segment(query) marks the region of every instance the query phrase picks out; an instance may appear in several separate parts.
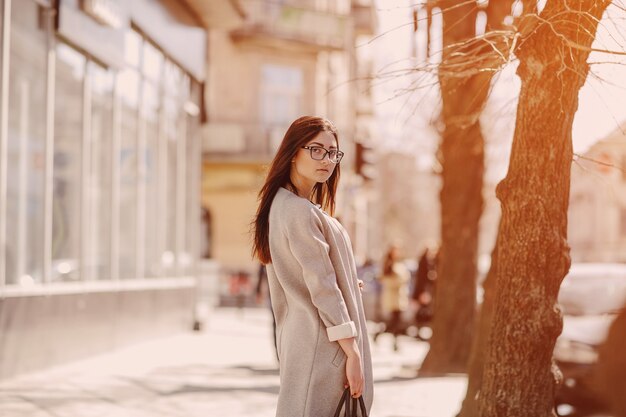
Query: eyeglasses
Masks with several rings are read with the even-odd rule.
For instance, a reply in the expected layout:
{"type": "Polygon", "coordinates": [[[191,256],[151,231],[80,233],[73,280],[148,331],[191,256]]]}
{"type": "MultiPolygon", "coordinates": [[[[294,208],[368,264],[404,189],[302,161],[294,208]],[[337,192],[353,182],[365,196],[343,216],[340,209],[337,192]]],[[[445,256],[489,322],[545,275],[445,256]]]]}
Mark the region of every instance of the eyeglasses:
{"type": "Polygon", "coordinates": [[[327,150],[320,146],[303,146],[302,149],[306,149],[310,151],[310,155],[313,160],[324,160],[328,154],[330,162],[335,164],[339,163],[344,155],[344,152],[335,149],[327,150]]]}

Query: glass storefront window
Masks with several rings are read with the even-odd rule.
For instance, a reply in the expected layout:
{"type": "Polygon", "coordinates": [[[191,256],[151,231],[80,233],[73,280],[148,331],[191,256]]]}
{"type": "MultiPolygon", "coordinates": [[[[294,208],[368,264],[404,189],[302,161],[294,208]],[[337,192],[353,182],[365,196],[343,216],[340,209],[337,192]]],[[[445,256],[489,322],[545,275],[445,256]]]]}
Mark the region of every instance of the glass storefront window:
{"type": "Polygon", "coordinates": [[[185,226],[187,219],[185,207],[189,204],[186,186],[188,179],[186,175],[186,167],[189,162],[186,158],[186,149],[188,137],[188,114],[185,105],[189,99],[190,91],[190,77],[186,74],[182,74],[177,102],[177,121],[178,125],[177,132],[176,156],[177,154],[175,179],[176,183],[176,226],[174,239],[175,239],[174,245],[176,257],[177,273],[180,274],[184,272],[184,268],[189,262],[185,254],[185,249],[186,231],[185,226]]]}
{"type": "Polygon", "coordinates": [[[80,279],[81,233],[80,229],[81,209],[81,169],[83,126],[83,85],[86,61],[85,57],[65,44],[59,43],[57,47],[54,151],[53,184],[52,258],[51,281],[74,281],[80,279]]]}
{"type": "Polygon", "coordinates": [[[84,210],[88,210],[87,221],[85,264],[85,280],[98,279],[110,279],[111,221],[111,193],[112,189],[111,156],[113,109],[113,76],[112,72],[93,63],[89,63],[89,71],[91,86],[91,136],[89,146],[89,169],[86,175],[87,206],[84,210]]]}
{"type": "Polygon", "coordinates": [[[162,53],[156,48],[148,42],[144,42],[143,47],[142,74],[148,79],[157,83],[158,84],[161,79],[162,67],[164,62],[164,58],[162,53]]]}
{"type": "MultiPolygon", "coordinates": [[[[199,128],[201,86],[137,32],[132,30],[128,34],[124,69],[118,71],[102,67],[77,50],[59,40],[55,44],[54,126],[52,178],[51,249],[50,281],[108,280],[112,278],[111,259],[117,260],[119,278],[126,279],[166,276],[171,277],[190,273],[194,259],[199,223],[200,171],[199,128]],[[119,93],[120,117],[114,120],[115,90],[119,93]],[[111,227],[115,212],[119,220],[114,234],[111,227]],[[119,127],[120,144],[114,144],[113,135],[119,127]]],[[[30,284],[44,281],[44,220],[47,69],[47,32],[41,28],[40,10],[35,0],[13,2],[10,52],[7,207],[7,241],[5,270],[8,284],[30,284]]]]}
{"type": "Polygon", "coordinates": [[[199,242],[208,239],[207,233],[208,229],[207,225],[201,221],[201,206],[200,199],[201,191],[200,186],[201,166],[200,133],[200,114],[201,84],[192,81],[190,88],[190,97],[186,104],[187,112],[186,168],[186,231],[184,252],[181,260],[183,273],[187,275],[193,274],[193,261],[200,256],[198,252],[199,242]]]}
{"type": "Polygon", "coordinates": [[[159,220],[159,193],[160,185],[158,173],[159,161],[159,106],[160,102],[158,88],[151,81],[144,81],[143,88],[143,112],[142,116],[145,130],[145,149],[143,153],[144,174],[144,180],[146,192],[145,233],[144,243],[145,247],[145,277],[155,277],[161,275],[159,242],[159,235],[164,227],[164,223],[159,220]]]}
{"type": "Polygon", "coordinates": [[[167,60],[164,66],[164,86],[166,93],[170,96],[175,96],[184,91],[182,84],[183,78],[183,74],[179,67],[172,62],[167,60]]]}
{"type": "Polygon", "coordinates": [[[118,79],[120,85],[118,90],[122,94],[121,125],[121,140],[119,156],[119,186],[120,190],[119,211],[119,276],[123,279],[139,278],[136,275],[137,198],[138,153],[137,148],[138,122],[138,113],[140,78],[138,73],[131,69],[126,69],[120,72],[118,79]]]}
{"type": "Polygon", "coordinates": [[[179,122],[179,112],[180,108],[172,98],[166,97],[164,103],[165,134],[163,147],[164,155],[164,165],[163,163],[165,183],[162,188],[163,197],[162,198],[164,212],[162,219],[165,225],[165,243],[161,257],[161,263],[164,273],[170,276],[175,273],[176,267],[176,206],[177,184],[176,180],[177,166],[177,154],[179,122]]]}
{"type": "Polygon", "coordinates": [[[45,122],[46,104],[46,33],[38,24],[38,6],[33,0],[13,2],[12,16],[9,75],[9,116],[7,157],[7,171],[8,175],[7,188],[6,235],[7,239],[5,271],[7,284],[19,284],[26,285],[43,281],[43,234],[44,200],[45,122]]]}
{"type": "Polygon", "coordinates": [[[125,54],[125,61],[127,65],[133,68],[138,68],[140,63],[142,42],[142,39],[140,34],[133,30],[126,31],[125,40],[125,46],[124,50],[125,54]]]}
{"type": "Polygon", "coordinates": [[[301,112],[304,89],[303,73],[302,69],[294,67],[266,64],[261,69],[261,103],[261,119],[266,126],[288,126],[301,112]]]}

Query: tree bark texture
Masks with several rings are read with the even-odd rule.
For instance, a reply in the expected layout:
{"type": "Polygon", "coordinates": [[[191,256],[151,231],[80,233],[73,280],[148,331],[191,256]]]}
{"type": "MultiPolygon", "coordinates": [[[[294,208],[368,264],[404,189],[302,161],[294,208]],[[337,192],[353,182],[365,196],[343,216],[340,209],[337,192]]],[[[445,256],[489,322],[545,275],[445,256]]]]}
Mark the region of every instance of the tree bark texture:
{"type": "Polygon", "coordinates": [[[572,145],[571,135],[573,118],[578,106],[578,93],[585,81],[588,71],[587,59],[599,20],[610,1],[576,0],[548,0],[540,16],[530,15],[522,20],[520,45],[515,50],[520,62],[518,73],[522,81],[509,170],[506,177],[497,187],[497,194],[503,208],[498,241],[498,265],[494,316],[479,397],[479,415],[483,417],[544,417],[554,415],[554,394],[559,380],[552,363],[552,354],[555,341],[562,329],[562,318],[556,303],[559,287],[570,266],[569,249],[566,239],[572,145]]]}
{"type": "MultiPolygon", "coordinates": [[[[490,269],[482,285],[483,289],[483,299],[476,319],[471,348],[468,367],[468,382],[466,394],[458,417],[478,417],[478,406],[477,395],[481,387],[485,354],[491,327],[494,305],[498,259],[497,255],[498,245],[497,240],[492,252],[490,269]]],[[[501,31],[505,28],[504,21],[511,11],[513,0],[503,0],[499,1],[490,1],[487,8],[487,33],[494,31],[501,31]]],[[[494,43],[499,46],[497,53],[502,54],[505,59],[509,60],[510,48],[502,48],[503,45],[509,46],[509,42],[494,43]]],[[[524,7],[524,14],[534,11],[525,2],[524,7]]],[[[510,33],[502,33],[502,36],[512,37],[510,33]]]]}
{"type": "Polygon", "coordinates": [[[497,257],[498,245],[497,240],[491,258],[491,267],[483,283],[483,288],[484,294],[483,299],[476,322],[469,361],[468,370],[468,383],[466,395],[463,401],[461,410],[457,417],[473,417],[478,416],[478,406],[477,395],[480,389],[482,381],[485,352],[487,348],[491,327],[494,307],[495,293],[495,284],[497,272],[498,261],[497,257]]]}
{"type": "MultiPolygon", "coordinates": [[[[479,118],[486,101],[495,69],[504,64],[501,54],[493,52],[502,42],[474,41],[478,5],[474,2],[458,2],[448,0],[437,2],[443,13],[443,53],[438,75],[442,99],[442,119],[444,126],[440,148],[442,167],[441,214],[441,240],[437,288],[432,337],[429,351],[422,365],[421,373],[466,372],[474,323],[479,222],[483,209],[484,139],[481,130],[479,118]]],[[[509,12],[511,1],[507,0],[492,8],[491,28],[502,28],[507,3],[509,12]]]]}
{"type": "Polygon", "coordinates": [[[626,345],[626,307],[621,310],[616,319],[611,326],[606,340],[600,348],[597,368],[594,375],[595,386],[598,392],[597,393],[606,403],[609,407],[612,413],[617,417],[626,417],[626,355],[623,350],[626,345]]]}

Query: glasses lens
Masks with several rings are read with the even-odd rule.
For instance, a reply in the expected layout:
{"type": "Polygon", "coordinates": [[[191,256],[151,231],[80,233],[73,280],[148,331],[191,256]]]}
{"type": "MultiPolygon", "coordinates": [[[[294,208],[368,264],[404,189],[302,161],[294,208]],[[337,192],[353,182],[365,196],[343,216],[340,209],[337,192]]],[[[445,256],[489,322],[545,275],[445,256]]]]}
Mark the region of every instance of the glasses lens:
{"type": "Polygon", "coordinates": [[[313,146],[315,147],[310,147],[310,149],[311,157],[316,160],[322,160],[325,156],[326,152],[323,148],[313,146]]]}

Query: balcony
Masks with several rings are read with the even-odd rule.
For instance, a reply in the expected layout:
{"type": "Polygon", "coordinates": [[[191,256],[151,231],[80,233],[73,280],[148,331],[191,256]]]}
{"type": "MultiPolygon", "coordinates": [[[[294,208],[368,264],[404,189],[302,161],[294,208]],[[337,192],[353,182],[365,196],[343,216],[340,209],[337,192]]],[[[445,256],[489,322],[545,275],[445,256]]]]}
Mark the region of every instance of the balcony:
{"type": "Polygon", "coordinates": [[[359,0],[352,3],[352,15],[355,22],[355,27],[357,35],[363,35],[372,36],[376,34],[378,23],[375,7],[372,0],[359,0]]]}
{"type": "Polygon", "coordinates": [[[220,162],[243,162],[264,164],[270,162],[282,140],[288,126],[266,125],[258,123],[215,122],[204,125],[202,132],[202,149],[205,160],[220,162]]]}
{"type": "Polygon", "coordinates": [[[241,2],[247,18],[244,24],[239,28],[230,33],[234,41],[265,41],[269,42],[284,41],[290,42],[323,50],[343,50],[349,45],[347,36],[350,28],[349,16],[269,1],[255,0],[246,0],[241,2]]]}
{"type": "Polygon", "coordinates": [[[204,26],[209,29],[232,29],[240,26],[245,18],[245,14],[236,0],[183,0],[187,7],[192,10],[197,17],[201,20],[204,26]]]}

